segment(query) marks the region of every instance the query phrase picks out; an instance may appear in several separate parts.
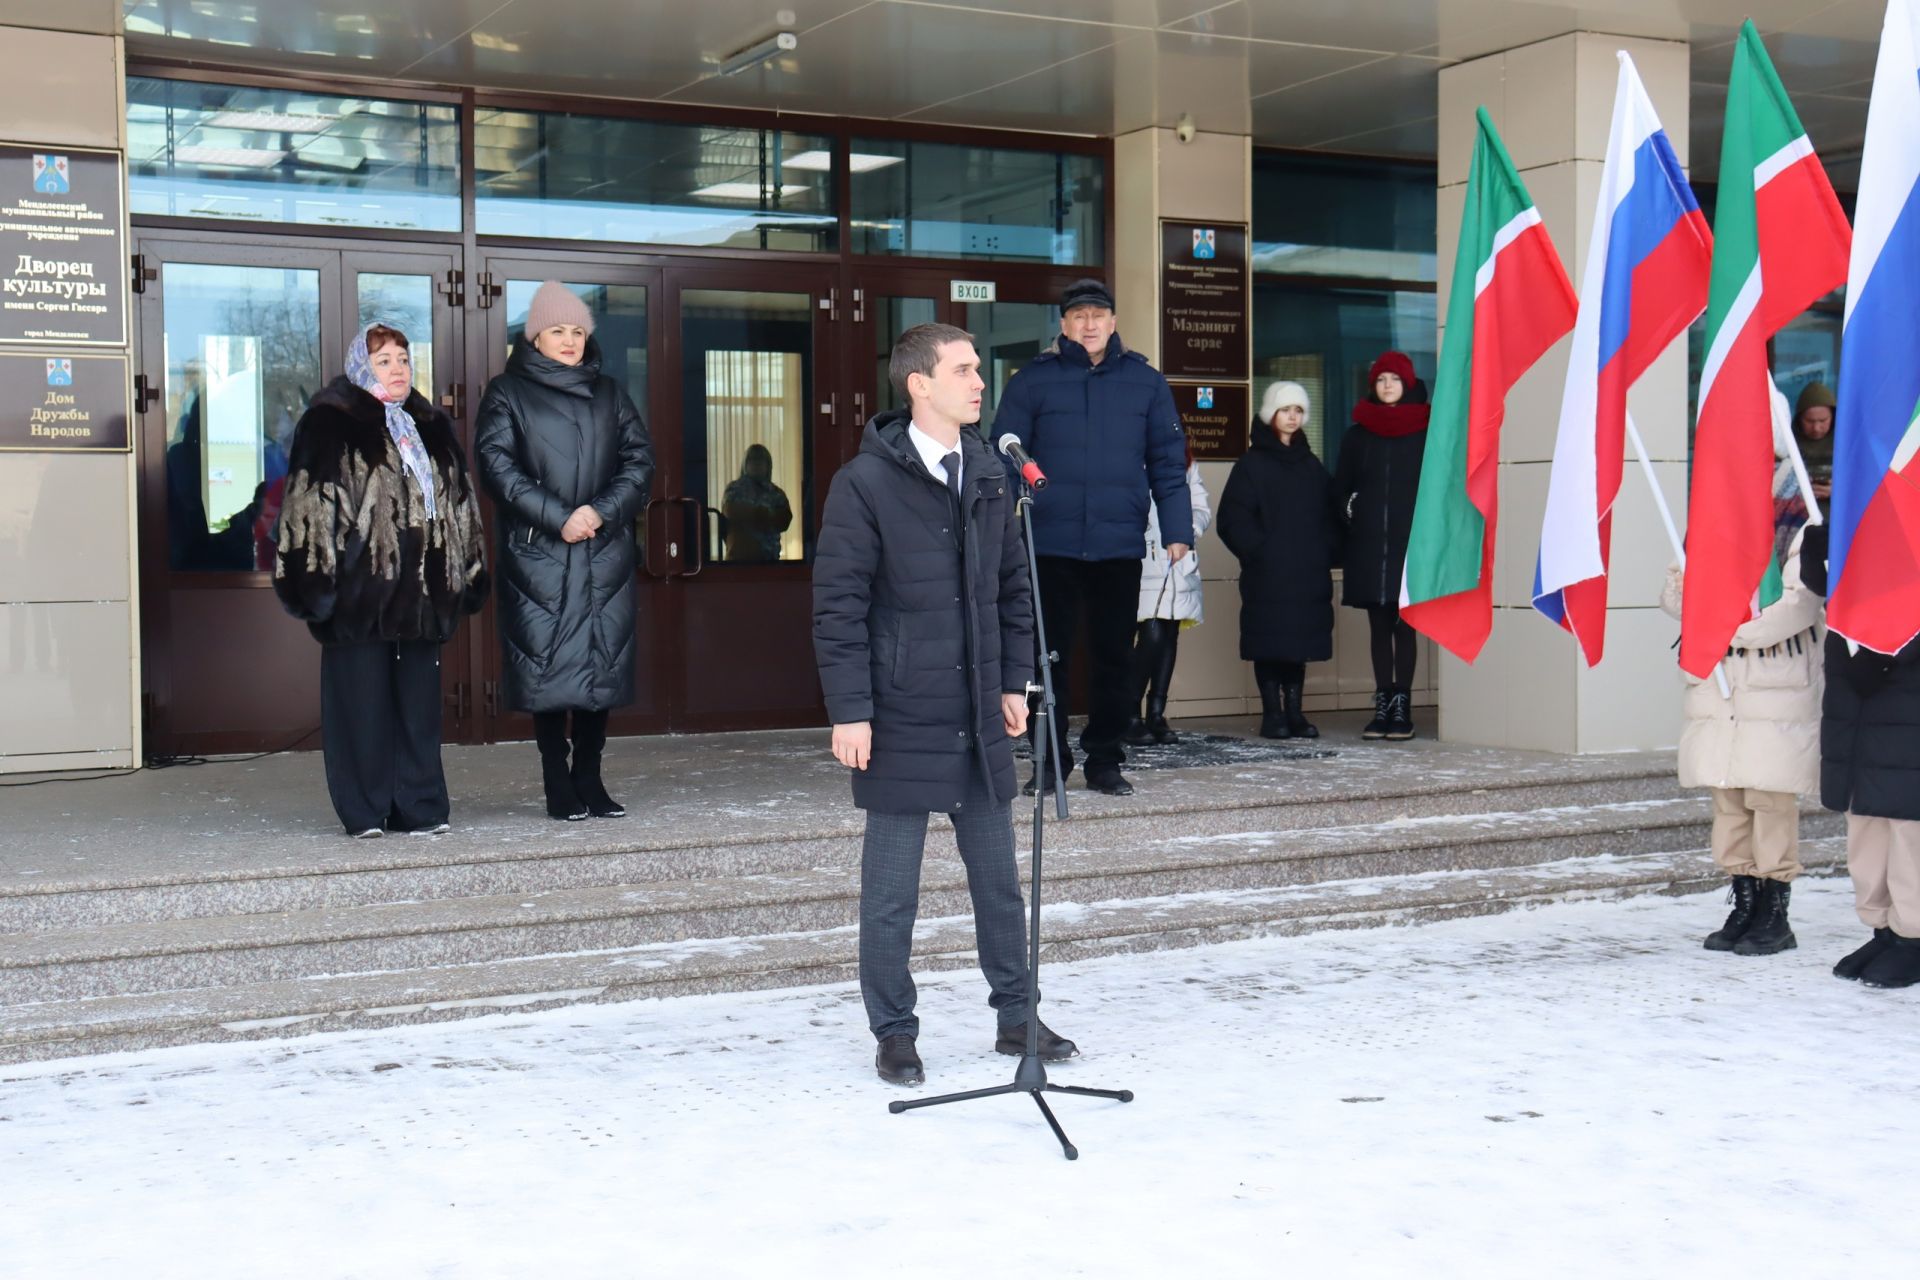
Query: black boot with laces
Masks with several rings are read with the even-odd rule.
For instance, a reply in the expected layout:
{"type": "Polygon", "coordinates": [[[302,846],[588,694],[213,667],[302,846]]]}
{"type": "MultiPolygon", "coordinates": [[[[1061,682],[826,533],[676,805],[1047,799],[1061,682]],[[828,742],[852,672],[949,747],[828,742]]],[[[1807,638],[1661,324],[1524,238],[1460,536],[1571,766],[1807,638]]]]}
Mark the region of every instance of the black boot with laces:
{"type": "Polygon", "coordinates": [[[1759,880],[1755,876],[1736,875],[1731,880],[1728,899],[1733,905],[1723,926],[1705,938],[1704,948],[1713,951],[1730,951],[1751,926],[1755,916],[1759,880]]]}
{"type": "Polygon", "coordinates": [[[1375,713],[1373,717],[1363,728],[1362,737],[1366,740],[1379,740],[1387,737],[1389,726],[1389,706],[1392,695],[1387,689],[1376,690],[1374,699],[1375,713]]]}
{"type": "Polygon", "coordinates": [[[1797,947],[1797,940],[1789,925],[1788,910],[1791,892],[1790,883],[1783,881],[1762,879],[1757,882],[1755,915],[1753,922],[1732,948],[1735,954],[1745,956],[1773,955],[1797,947]]]}

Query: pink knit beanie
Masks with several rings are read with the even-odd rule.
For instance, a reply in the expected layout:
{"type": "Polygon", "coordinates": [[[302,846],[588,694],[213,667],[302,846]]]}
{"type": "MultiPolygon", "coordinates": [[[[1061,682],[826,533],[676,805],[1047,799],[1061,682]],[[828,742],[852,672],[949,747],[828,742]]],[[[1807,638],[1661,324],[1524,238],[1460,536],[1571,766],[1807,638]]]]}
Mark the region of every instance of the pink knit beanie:
{"type": "Polygon", "coordinates": [[[530,340],[539,333],[555,326],[573,324],[581,327],[590,335],[595,327],[592,314],[579,297],[558,280],[546,280],[536,290],[528,309],[524,335],[530,340]]]}

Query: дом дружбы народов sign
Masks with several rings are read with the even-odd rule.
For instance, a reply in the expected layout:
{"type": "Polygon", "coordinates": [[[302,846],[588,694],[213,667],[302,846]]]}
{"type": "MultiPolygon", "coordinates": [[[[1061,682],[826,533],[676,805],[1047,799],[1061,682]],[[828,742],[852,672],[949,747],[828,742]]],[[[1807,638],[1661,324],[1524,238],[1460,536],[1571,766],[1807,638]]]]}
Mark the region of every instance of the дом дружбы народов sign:
{"type": "Polygon", "coordinates": [[[43,451],[125,452],[130,449],[127,358],[119,353],[84,353],[11,352],[0,352],[0,452],[43,451]]]}
{"type": "Polygon", "coordinates": [[[0,144],[0,344],[114,347],[126,345],[128,259],[125,248],[124,191],[121,156],[115,152],[66,147],[0,144]]]}

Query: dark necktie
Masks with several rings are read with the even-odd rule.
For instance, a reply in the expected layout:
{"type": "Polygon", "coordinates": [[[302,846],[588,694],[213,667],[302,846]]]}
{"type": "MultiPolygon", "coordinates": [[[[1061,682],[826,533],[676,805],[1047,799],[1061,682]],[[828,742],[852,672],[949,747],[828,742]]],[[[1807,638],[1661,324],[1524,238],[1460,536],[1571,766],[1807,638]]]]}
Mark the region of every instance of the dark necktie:
{"type": "Polygon", "coordinates": [[[961,499],[960,455],[957,451],[944,456],[942,461],[946,474],[946,485],[958,503],[961,499]]]}

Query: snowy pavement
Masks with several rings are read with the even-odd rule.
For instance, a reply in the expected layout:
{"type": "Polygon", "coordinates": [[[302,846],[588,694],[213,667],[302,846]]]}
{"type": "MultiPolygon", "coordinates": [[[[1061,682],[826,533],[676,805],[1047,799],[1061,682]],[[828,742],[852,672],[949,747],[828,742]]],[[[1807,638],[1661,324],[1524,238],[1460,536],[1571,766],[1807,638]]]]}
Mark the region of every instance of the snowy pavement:
{"type": "MultiPolygon", "coordinates": [[[[1068,1164],[1029,1101],[1010,1097],[893,1117],[884,1104],[910,1094],[875,1081],[856,990],[843,986],[603,1006],[285,1042],[214,1045],[0,1069],[0,1277],[24,1277],[954,1277],[985,1275],[1422,1277],[1776,1275],[1832,1278],[1907,1267],[1920,1252],[1911,1153],[1920,1134],[1920,991],[1876,992],[1830,978],[1830,963],[1862,939],[1844,880],[1802,881],[1792,905],[1801,949],[1769,960],[1706,954],[1697,943],[1725,911],[1715,896],[1578,903],[1435,925],[1266,940],[1063,965],[1049,974],[1047,1020],[1086,1050],[1055,1081],[1135,1090],[1132,1105],[1061,1097],[1055,1107],[1083,1158],[1068,1164]]],[[[921,1003],[930,1092],[1004,1082],[977,974],[924,980],[921,1003]]]]}

